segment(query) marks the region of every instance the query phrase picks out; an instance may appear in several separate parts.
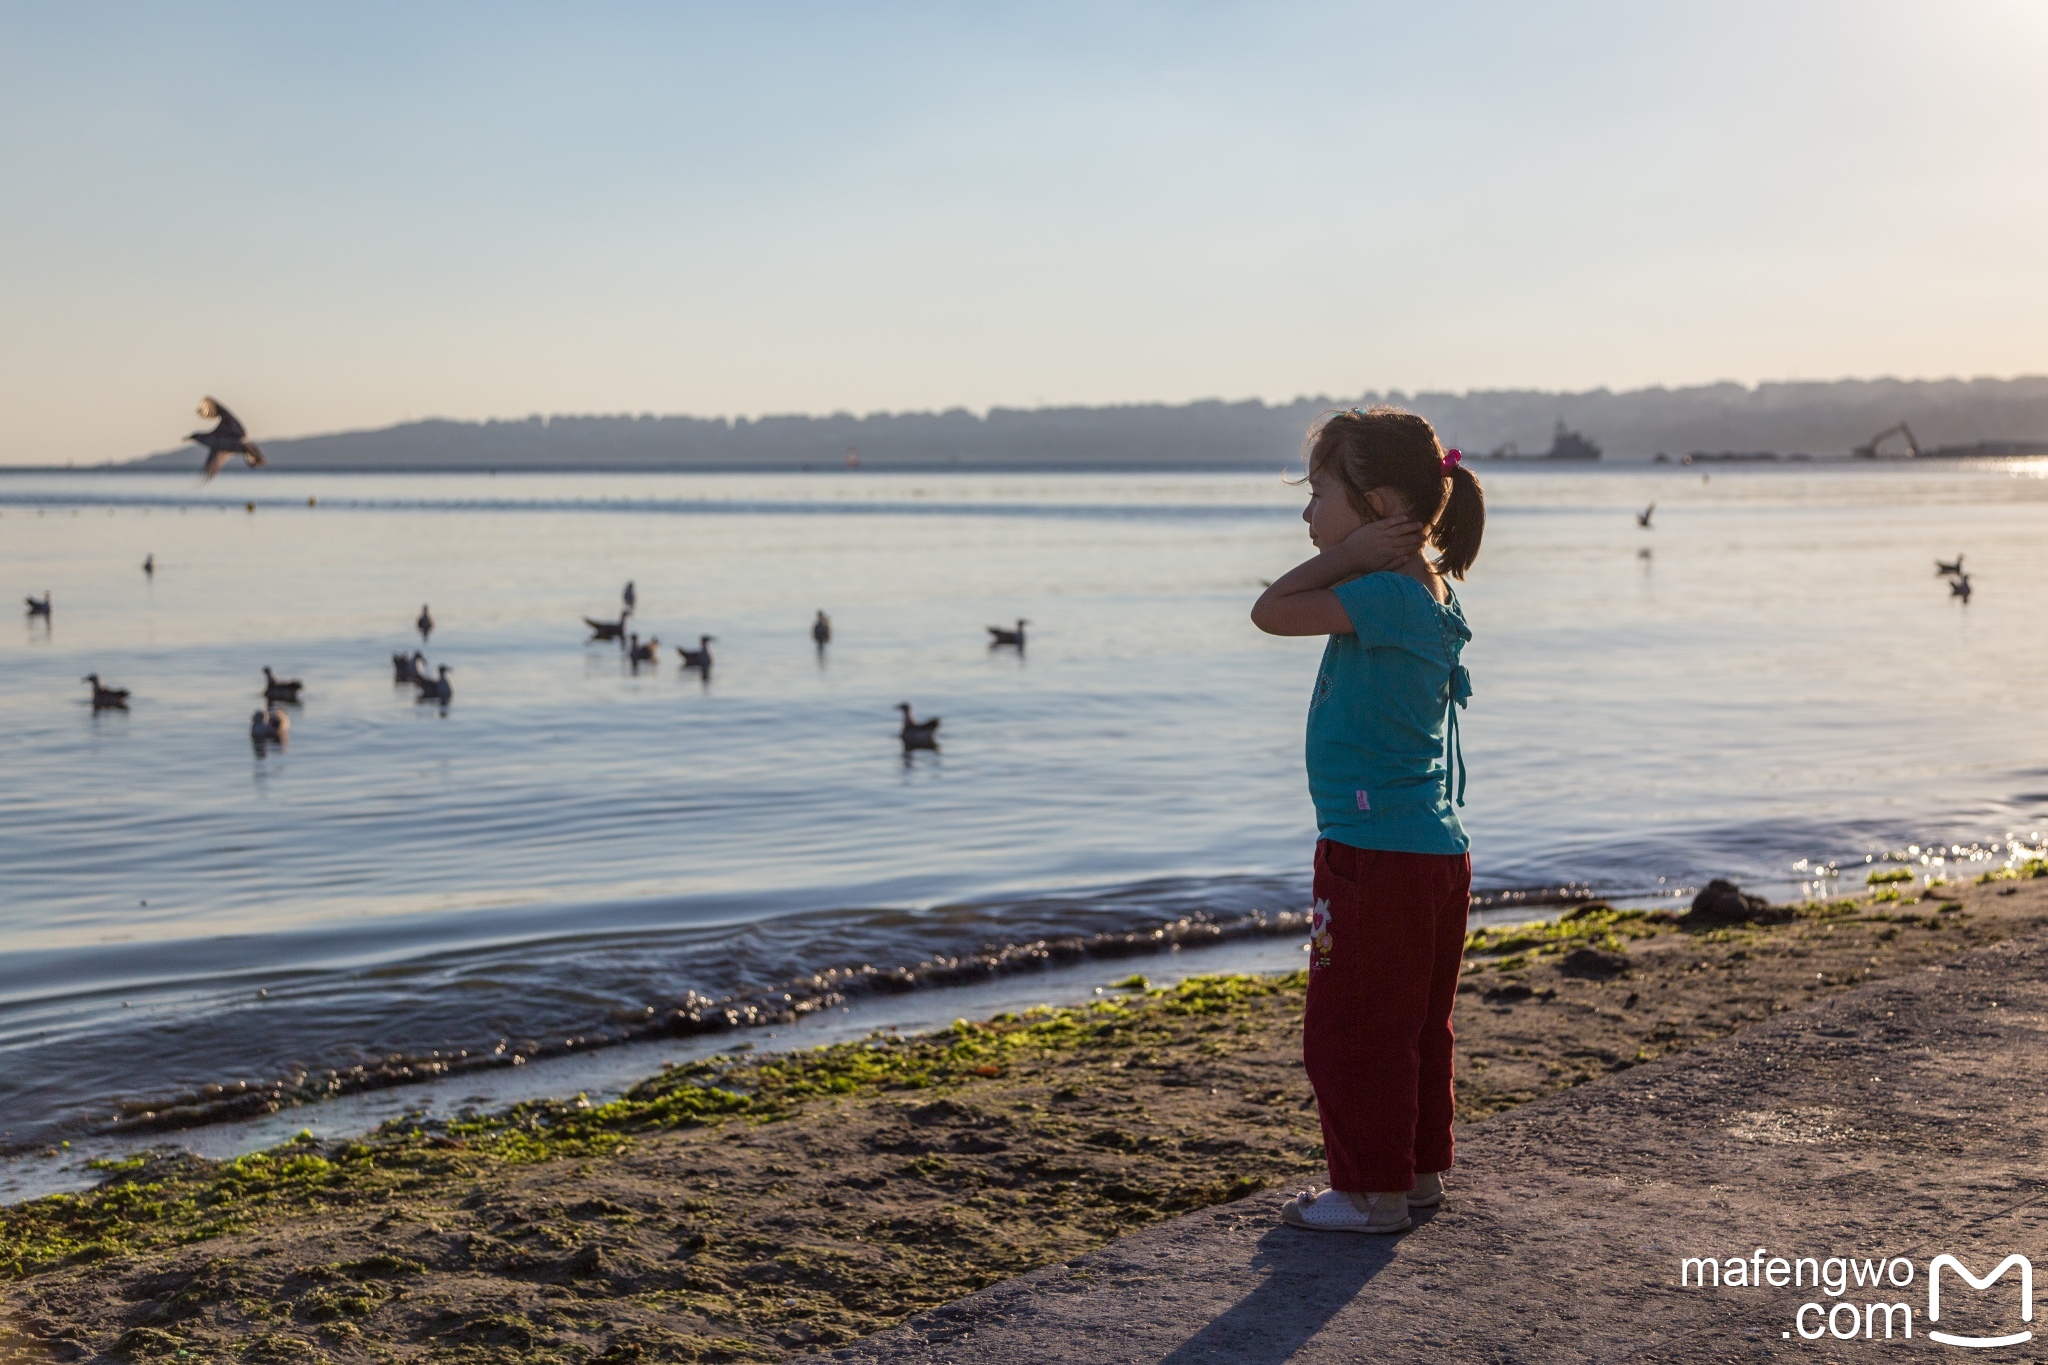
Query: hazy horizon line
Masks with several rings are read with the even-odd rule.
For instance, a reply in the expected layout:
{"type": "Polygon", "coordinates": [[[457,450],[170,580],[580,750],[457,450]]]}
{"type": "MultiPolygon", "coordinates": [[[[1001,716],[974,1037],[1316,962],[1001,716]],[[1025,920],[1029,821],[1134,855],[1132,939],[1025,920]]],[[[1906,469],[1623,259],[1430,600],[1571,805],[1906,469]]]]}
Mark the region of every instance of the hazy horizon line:
{"type": "MultiPolygon", "coordinates": [[[[645,419],[757,424],[777,420],[858,420],[963,414],[985,422],[992,413],[1103,412],[1145,408],[1176,409],[1210,405],[1238,407],[1256,404],[1272,410],[1321,401],[1335,405],[1341,400],[1328,394],[1299,394],[1283,401],[1260,395],[1235,398],[1208,396],[1178,400],[1137,399],[1114,402],[1039,402],[1031,404],[994,403],[978,407],[963,402],[942,407],[805,410],[712,413],[645,409],[531,411],[523,414],[464,417],[432,413],[369,424],[296,432],[268,432],[267,440],[290,441],[382,432],[412,425],[439,422],[476,425],[515,424],[535,421],[645,419]]],[[[1396,387],[1363,390],[1355,397],[1385,399],[1434,397],[1535,396],[1575,399],[1732,389],[1751,395],[1773,388],[1824,388],[1851,385],[2007,384],[2048,379],[2048,370],[2000,375],[1905,377],[1897,375],[1841,376],[1828,379],[1768,379],[1747,383],[1736,378],[1686,383],[1662,383],[1617,389],[1605,384],[1582,388],[1546,388],[1538,386],[1396,387]]],[[[105,460],[82,468],[114,466],[177,451],[189,442],[144,454],[105,460]]]]}

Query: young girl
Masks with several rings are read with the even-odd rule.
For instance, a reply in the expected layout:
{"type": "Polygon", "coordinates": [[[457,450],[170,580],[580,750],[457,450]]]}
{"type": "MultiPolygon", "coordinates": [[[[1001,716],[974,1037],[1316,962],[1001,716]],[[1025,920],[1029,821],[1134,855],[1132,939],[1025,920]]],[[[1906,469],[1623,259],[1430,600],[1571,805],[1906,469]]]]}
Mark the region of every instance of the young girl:
{"type": "Polygon", "coordinates": [[[1318,554],[1275,580],[1253,608],[1252,621],[1268,634],[1329,636],[1309,706],[1306,768],[1319,823],[1303,1058],[1318,1101],[1332,1189],[1299,1194],[1283,1211],[1287,1223],[1318,1230],[1394,1233],[1411,1227],[1410,1208],[1437,1206],[1452,1159],[1452,1011],[1461,963],[1470,885],[1468,841],[1455,810],[1464,793],[1455,713],[1471,692],[1459,654],[1471,635],[1446,577],[1462,579],[1478,552],[1485,518],[1480,484],[1421,416],[1385,407],[1341,411],[1321,419],[1308,438],[1309,503],[1303,515],[1318,554]]]}

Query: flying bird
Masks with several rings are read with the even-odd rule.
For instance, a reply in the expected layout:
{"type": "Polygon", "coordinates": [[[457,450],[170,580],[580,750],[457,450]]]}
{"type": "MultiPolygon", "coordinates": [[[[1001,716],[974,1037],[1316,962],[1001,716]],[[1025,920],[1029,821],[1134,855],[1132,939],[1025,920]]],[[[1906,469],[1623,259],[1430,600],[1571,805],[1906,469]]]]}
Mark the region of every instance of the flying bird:
{"type": "Polygon", "coordinates": [[[1639,527],[1647,529],[1652,527],[1652,519],[1656,505],[1653,500],[1642,512],[1635,514],[1639,527]]]}
{"type": "Polygon", "coordinates": [[[259,447],[247,441],[245,428],[233,414],[209,395],[203,399],[197,410],[203,418],[218,418],[217,424],[211,431],[191,433],[188,438],[206,447],[210,451],[203,470],[203,481],[211,481],[233,456],[239,454],[249,467],[261,467],[267,463],[259,447]]]}
{"type": "Polygon", "coordinates": [[[905,750],[918,749],[937,750],[936,733],[941,723],[940,718],[934,717],[921,721],[915,719],[911,706],[907,703],[899,703],[897,707],[903,718],[900,733],[901,742],[905,750]]]}
{"type": "Polygon", "coordinates": [[[1025,628],[1029,621],[1019,618],[1013,630],[995,626],[985,627],[992,637],[991,648],[1010,646],[1022,651],[1025,646],[1025,628]]]}

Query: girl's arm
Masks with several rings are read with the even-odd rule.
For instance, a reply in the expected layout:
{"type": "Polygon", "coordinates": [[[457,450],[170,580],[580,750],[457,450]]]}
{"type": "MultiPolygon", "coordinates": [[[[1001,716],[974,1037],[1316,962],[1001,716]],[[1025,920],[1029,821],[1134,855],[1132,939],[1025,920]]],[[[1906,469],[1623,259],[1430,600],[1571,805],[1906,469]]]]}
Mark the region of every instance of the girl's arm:
{"type": "Polygon", "coordinates": [[[1420,551],[1424,529],[1409,518],[1390,518],[1362,524],[1341,542],[1288,571],[1268,587],[1251,609],[1251,620],[1262,632],[1282,636],[1354,634],[1354,626],[1332,588],[1343,581],[1399,565],[1420,551]]]}

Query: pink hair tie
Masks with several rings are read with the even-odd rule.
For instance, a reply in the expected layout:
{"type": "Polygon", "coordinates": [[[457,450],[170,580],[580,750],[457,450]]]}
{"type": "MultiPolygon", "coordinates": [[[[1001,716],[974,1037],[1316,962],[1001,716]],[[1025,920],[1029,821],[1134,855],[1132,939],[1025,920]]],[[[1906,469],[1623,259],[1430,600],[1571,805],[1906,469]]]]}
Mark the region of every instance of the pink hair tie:
{"type": "Polygon", "coordinates": [[[1456,448],[1450,448],[1443,456],[1441,462],[1441,468],[1445,475],[1462,462],[1462,452],[1456,448]]]}

